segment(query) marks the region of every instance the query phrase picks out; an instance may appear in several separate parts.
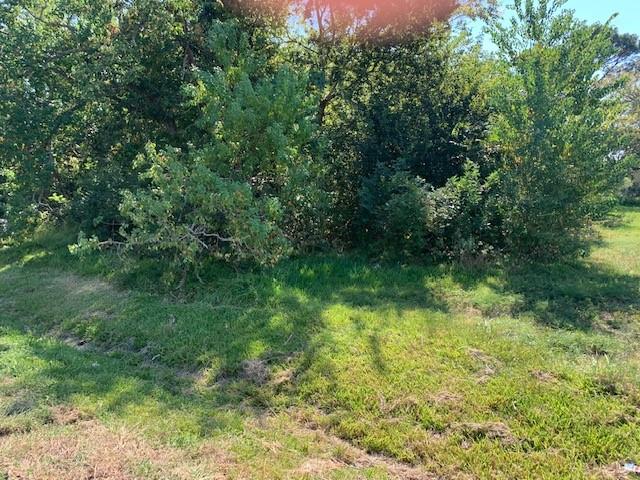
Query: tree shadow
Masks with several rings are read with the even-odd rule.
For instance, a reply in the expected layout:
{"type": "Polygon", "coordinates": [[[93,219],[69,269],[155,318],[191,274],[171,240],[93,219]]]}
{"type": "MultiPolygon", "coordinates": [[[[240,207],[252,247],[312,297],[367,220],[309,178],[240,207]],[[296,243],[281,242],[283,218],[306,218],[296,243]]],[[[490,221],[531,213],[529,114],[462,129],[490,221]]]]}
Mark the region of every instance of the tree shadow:
{"type": "MultiPolygon", "coordinates": [[[[176,375],[176,371],[160,365],[149,365],[139,362],[135,356],[125,355],[114,356],[106,352],[97,350],[83,351],[63,343],[31,338],[24,345],[20,345],[21,354],[29,357],[28,364],[35,358],[42,368],[33,368],[28,375],[19,375],[17,383],[11,386],[11,391],[0,388],[0,395],[24,395],[27,391],[31,399],[29,409],[53,407],[58,405],[77,402],[89,409],[89,414],[101,417],[132,415],[135,411],[149,415],[150,423],[161,421],[173,422],[167,436],[168,443],[180,444],[194,438],[204,439],[223,431],[228,433],[242,430],[242,419],[256,408],[240,400],[229,409],[229,395],[211,395],[212,389],[198,393],[193,390],[193,380],[176,375]]],[[[11,353],[11,347],[0,353],[0,358],[11,353]]],[[[41,418],[44,424],[49,421],[46,416],[41,418]]]]}
{"type": "Polygon", "coordinates": [[[582,261],[575,261],[542,266],[530,266],[510,269],[504,272],[504,291],[516,294],[520,300],[514,305],[513,314],[528,314],[541,324],[558,328],[588,330],[595,328],[616,329],[623,326],[619,324],[620,316],[640,312],[640,277],[621,273],[611,268],[582,261]]]}
{"type": "MultiPolygon", "coordinates": [[[[529,316],[542,325],[565,329],[623,328],[620,318],[640,310],[640,278],[586,260],[545,265],[525,265],[508,268],[489,267],[376,265],[358,256],[322,255],[293,259],[267,270],[236,270],[220,264],[207,271],[201,282],[189,283],[173,298],[156,281],[162,269],[148,261],[128,268],[116,279],[131,290],[117,289],[95,278],[107,264],[90,267],[59,251],[63,242],[38,241],[0,252],[0,330],[55,336],[69,343],[34,341],[29,344],[29,354],[42,360],[45,367],[36,375],[33,389],[42,384],[55,401],[66,402],[77,396],[101,398],[102,412],[121,414],[149,401],[166,417],[179,413],[194,419],[187,430],[201,438],[215,431],[238,427],[245,417],[296,403],[296,379],[318,363],[318,352],[333,341],[326,325],[329,310],[339,305],[365,312],[372,310],[390,311],[400,318],[405,311],[417,309],[440,313],[461,313],[444,291],[431,288],[449,278],[465,295],[477,288],[486,288],[500,297],[513,297],[508,314],[529,316]],[[247,375],[246,361],[254,361],[271,374],[265,382],[247,375]],[[289,371],[290,380],[275,382],[277,374],[289,371]]],[[[357,331],[366,336],[373,368],[382,373],[388,370],[380,342],[380,325],[369,325],[357,314],[352,320],[357,331]]],[[[337,381],[329,363],[323,366],[324,379],[329,385],[337,381]]],[[[492,315],[490,304],[484,314],[492,315]]]]}
{"type": "Polygon", "coordinates": [[[593,329],[612,331],[624,327],[625,318],[640,312],[640,276],[623,273],[611,267],[582,259],[545,264],[527,264],[470,271],[461,267],[450,270],[452,277],[457,285],[468,293],[481,286],[493,293],[495,298],[506,300],[503,305],[488,305],[479,307],[483,315],[489,317],[498,315],[527,316],[544,326],[563,329],[588,331],[593,329]]]}
{"type": "MultiPolygon", "coordinates": [[[[162,416],[168,417],[177,412],[197,418],[190,434],[203,437],[215,430],[230,428],[248,415],[258,416],[274,408],[293,405],[296,401],[296,379],[318,363],[317,352],[333,341],[325,326],[327,310],[336,304],[365,310],[382,308],[402,314],[403,310],[420,308],[443,312],[448,311],[448,304],[424,285],[424,270],[371,266],[365,260],[351,257],[315,257],[293,260],[264,272],[240,272],[229,270],[204,284],[193,285],[194,290],[176,300],[141,289],[137,291],[119,289],[96,277],[77,274],[71,265],[63,270],[51,266],[56,253],[39,244],[13,254],[13,262],[0,271],[0,304],[7,309],[0,316],[0,333],[11,332],[61,340],[57,342],[35,340],[29,343],[29,354],[46,365],[26,388],[46,387],[41,397],[63,403],[79,397],[90,398],[101,405],[100,413],[121,415],[148,402],[154,402],[162,416]],[[258,380],[246,371],[247,361],[256,362],[270,373],[267,381],[258,380]],[[290,380],[279,382],[276,377],[288,369],[290,380]]],[[[386,369],[376,334],[368,334],[377,370],[386,369]]],[[[330,362],[322,366],[323,381],[330,385],[335,379],[330,362]]]]}

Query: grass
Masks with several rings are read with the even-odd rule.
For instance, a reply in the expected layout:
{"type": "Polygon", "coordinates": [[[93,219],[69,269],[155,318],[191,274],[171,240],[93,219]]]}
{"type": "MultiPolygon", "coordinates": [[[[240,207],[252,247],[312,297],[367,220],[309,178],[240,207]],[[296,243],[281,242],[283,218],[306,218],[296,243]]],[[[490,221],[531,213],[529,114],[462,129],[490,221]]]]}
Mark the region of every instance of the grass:
{"type": "Polygon", "coordinates": [[[543,266],[484,267],[376,265],[355,256],[318,256],[291,260],[267,271],[237,271],[216,265],[207,270],[203,283],[189,284],[178,294],[163,286],[161,267],[150,260],[132,263],[111,255],[79,260],[66,254],[67,234],[59,232],[0,249],[0,478],[71,478],[154,478],[621,478],[620,462],[640,457],[640,208],[622,209],[619,224],[601,228],[601,241],[587,260],[543,266]]]}

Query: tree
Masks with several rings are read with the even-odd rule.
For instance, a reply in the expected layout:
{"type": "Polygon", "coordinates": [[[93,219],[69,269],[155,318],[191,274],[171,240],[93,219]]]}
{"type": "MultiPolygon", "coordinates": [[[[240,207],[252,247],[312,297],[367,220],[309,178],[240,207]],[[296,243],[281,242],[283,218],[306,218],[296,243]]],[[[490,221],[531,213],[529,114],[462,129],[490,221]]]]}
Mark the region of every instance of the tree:
{"type": "Polygon", "coordinates": [[[26,226],[40,218],[72,218],[87,228],[97,226],[106,231],[117,221],[118,190],[137,181],[137,175],[132,165],[135,156],[150,138],[157,142],[176,144],[184,141],[184,127],[190,116],[181,107],[181,84],[189,72],[192,53],[201,41],[193,27],[200,11],[191,0],[139,0],[132,2],[113,0],[98,2],[79,0],[5,0],[0,3],[0,24],[3,28],[0,68],[0,116],[3,120],[0,159],[3,167],[12,171],[9,208],[12,227],[26,226]]]}
{"type": "Polygon", "coordinates": [[[328,176],[334,204],[332,219],[334,236],[343,240],[370,243],[375,232],[370,227],[374,222],[361,203],[361,191],[365,183],[372,189],[371,177],[382,171],[379,167],[408,168],[409,172],[439,187],[444,185],[450,176],[460,174],[467,159],[479,160],[487,113],[475,98],[482,78],[479,53],[464,39],[453,34],[447,22],[451,16],[476,14],[480,2],[420,1],[380,2],[376,1],[348,2],[310,0],[304,3],[304,16],[314,25],[307,36],[292,35],[288,42],[300,68],[310,68],[310,90],[317,98],[317,122],[327,153],[326,158],[332,173],[328,176]]]}
{"type": "Polygon", "coordinates": [[[616,123],[621,108],[612,93],[619,87],[614,83],[600,81],[602,69],[615,52],[611,39],[611,29],[606,25],[587,25],[574,19],[572,12],[561,9],[563,0],[545,1],[515,0],[514,16],[508,26],[492,23],[491,32],[504,64],[503,78],[495,96],[496,113],[493,119],[490,143],[501,151],[501,160],[494,179],[499,193],[495,200],[495,206],[502,220],[504,240],[509,250],[528,256],[545,257],[575,252],[587,226],[607,212],[616,200],[615,194],[624,171],[624,146],[620,141],[616,123]]]}
{"type": "Polygon", "coordinates": [[[313,160],[314,151],[311,106],[305,93],[306,79],[285,65],[273,66],[274,59],[252,47],[250,36],[239,20],[213,21],[207,37],[217,67],[209,71],[199,68],[194,74],[197,80],[187,88],[190,102],[200,114],[195,124],[199,131],[198,142],[183,149],[166,149],[162,153],[151,147],[139,161],[144,167],[143,180],[149,182],[135,192],[127,192],[121,211],[129,223],[121,232],[130,247],[168,254],[174,262],[186,266],[196,266],[209,256],[252,260],[263,264],[275,262],[288,252],[293,244],[297,247],[317,243],[322,236],[323,195],[319,189],[321,170],[313,160]]]}
{"type": "Polygon", "coordinates": [[[224,6],[214,0],[109,0],[98,2],[86,0],[1,0],[0,5],[0,24],[2,28],[2,47],[0,51],[0,117],[4,120],[1,127],[0,166],[12,172],[12,180],[4,184],[9,199],[7,208],[14,230],[46,219],[72,221],[85,230],[103,235],[115,235],[122,221],[117,209],[121,199],[120,190],[138,185],[138,173],[133,162],[148,142],[179,148],[199,142],[197,129],[192,128],[199,113],[184,94],[184,88],[197,80],[194,73],[198,67],[217,65],[209,35],[213,22],[231,20],[241,22],[243,30],[251,39],[253,50],[276,50],[270,36],[284,23],[274,6],[268,16],[258,18],[249,11],[240,13],[234,2],[224,6]]]}

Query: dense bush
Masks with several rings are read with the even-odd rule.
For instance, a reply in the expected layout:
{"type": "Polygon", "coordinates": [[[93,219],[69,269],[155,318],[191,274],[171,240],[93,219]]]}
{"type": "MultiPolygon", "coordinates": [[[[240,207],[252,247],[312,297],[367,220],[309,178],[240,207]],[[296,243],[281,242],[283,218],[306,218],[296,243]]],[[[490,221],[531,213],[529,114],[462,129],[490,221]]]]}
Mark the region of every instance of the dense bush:
{"type": "Polygon", "coordinates": [[[291,244],[297,247],[319,242],[322,237],[324,197],[320,189],[322,169],[312,161],[313,131],[304,78],[285,66],[267,65],[268,57],[251,50],[249,37],[237,21],[214,21],[208,37],[219,67],[210,72],[197,72],[197,81],[189,87],[190,101],[201,113],[196,123],[202,137],[198,148],[188,147],[184,153],[174,149],[159,154],[150,147],[144,160],[143,187],[135,193],[126,193],[120,210],[129,225],[121,231],[129,244],[158,251],[170,251],[185,263],[195,264],[208,253],[227,255],[239,259],[251,259],[261,263],[273,263],[289,252],[291,244]]]}
{"type": "Polygon", "coordinates": [[[211,255],[223,258],[251,259],[263,264],[277,262],[288,250],[288,244],[277,224],[283,211],[276,197],[256,198],[249,184],[224,178],[210,168],[205,158],[191,155],[187,156],[176,150],[158,153],[149,145],[147,153],[141,160],[147,169],[142,178],[149,181],[149,187],[134,194],[126,192],[121,206],[122,214],[133,226],[122,230],[129,247],[168,255],[175,264],[187,266],[197,265],[202,258],[211,255]]]}
{"type": "Polygon", "coordinates": [[[0,218],[7,220],[9,234],[47,223],[66,223],[82,233],[82,245],[124,245],[133,251],[164,257],[181,268],[198,266],[209,257],[269,264],[291,253],[321,248],[369,247],[377,254],[401,254],[417,258],[471,259],[497,251],[534,258],[576,253],[587,228],[617,202],[622,180],[637,152],[637,95],[618,95],[623,82],[609,71],[638,45],[605,25],[586,25],[561,8],[563,1],[516,0],[514,22],[490,26],[499,53],[490,55],[447,21],[459,2],[442,0],[435,11],[405,11],[392,15],[387,3],[372,11],[318,5],[316,1],[230,2],[183,0],[6,0],[0,3],[0,218]],[[296,25],[288,7],[297,5],[305,26],[296,25]],[[398,27],[409,18],[411,28],[398,27]]]}
{"type": "MultiPolygon", "coordinates": [[[[451,177],[462,174],[466,160],[485,165],[487,154],[482,145],[488,129],[489,112],[483,85],[488,73],[477,48],[469,43],[465,35],[456,35],[440,26],[433,28],[429,36],[409,39],[399,45],[386,45],[373,46],[364,52],[357,50],[344,61],[352,74],[332,87],[333,96],[324,113],[323,133],[327,143],[328,163],[332,173],[336,203],[336,215],[340,216],[340,224],[349,226],[345,240],[357,245],[370,244],[377,220],[369,214],[373,205],[362,205],[361,189],[366,185],[370,202],[375,196],[373,191],[382,172],[402,171],[437,188],[444,186],[451,177]]],[[[334,52],[338,58],[348,53],[334,52]]],[[[384,193],[379,196],[386,201],[384,193]]]]}
{"type": "Polygon", "coordinates": [[[133,160],[147,142],[180,144],[185,136],[184,126],[188,116],[181,108],[181,84],[189,69],[185,62],[187,45],[198,45],[201,35],[185,27],[196,21],[197,12],[187,0],[121,2],[117,1],[9,0],[0,3],[0,24],[2,28],[2,50],[0,54],[0,168],[8,168],[14,175],[9,185],[10,195],[8,214],[13,231],[49,219],[73,222],[103,235],[112,234],[118,222],[119,190],[136,182],[138,176],[132,167],[133,160]]]}
{"type": "Polygon", "coordinates": [[[487,190],[481,179],[478,167],[471,163],[467,163],[461,176],[453,176],[443,187],[434,188],[419,177],[412,176],[405,170],[391,172],[382,167],[376,178],[366,181],[360,194],[364,211],[363,219],[375,229],[371,233],[373,238],[379,238],[383,249],[418,257],[428,255],[459,259],[469,256],[487,254],[487,240],[490,227],[484,206],[487,190]]]}

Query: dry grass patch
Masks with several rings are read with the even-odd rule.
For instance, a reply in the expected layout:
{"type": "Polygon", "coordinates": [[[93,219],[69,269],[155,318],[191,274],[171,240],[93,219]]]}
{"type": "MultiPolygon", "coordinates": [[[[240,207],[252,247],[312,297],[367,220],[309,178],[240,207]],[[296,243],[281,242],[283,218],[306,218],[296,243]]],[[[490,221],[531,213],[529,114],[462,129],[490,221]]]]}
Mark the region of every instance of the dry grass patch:
{"type": "Polygon", "coordinates": [[[625,470],[623,465],[619,463],[615,463],[610,465],[602,466],[595,468],[590,472],[590,476],[595,479],[602,480],[623,480],[631,478],[628,472],[625,470]]]}
{"type": "Polygon", "coordinates": [[[447,391],[442,391],[430,397],[430,401],[434,404],[443,405],[450,407],[454,407],[460,404],[464,400],[463,396],[458,394],[447,391]]]}
{"type": "Polygon", "coordinates": [[[90,416],[74,407],[65,405],[60,405],[52,408],[50,412],[52,423],[56,425],[71,425],[79,422],[83,420],[89,420],[90,416]]]}
{"type": "Polygon", "coordinates": [[[468,352],[470,356],[479,366],[479,367],[476,373],[478,383],[482,384],[486,383],[496,376],[499,370],[502,366],[502,364],[499,360],[494,358],[479,349],[470,348],[468,352]]]}
{"type": "Polygon", "coordinates": [[[531,370],[531,376],[535,379],[542,383],[557,383],[559,380],[558,376],[552,373],[540,370],[531,370]]]}
{"type": "MultiPolygon", "coordinates": [[[[326,478],[330,472],[346,468],[351,468],[359,470],[372,469],[385,473],[386,478],[401,480],[434,480],[440,477],[419,467],[400,462],[390,457],[378,454],[373,454],[355,446],[351,443],[328,433],[302,412],[294,412],[292,416],[298,421],[294,429],[297,436],[306,437],[312,440],[314,444],[320,446],[320,451],[330,453],[321,457],[314,457],[307,459],[294,473],[301,475],[311,475],[315,478],[326,478]]],[[[449,478],[459,478],[453,476],[449,478]]]]}
{"type": "Polygon", "coordinates": [[[8,435],[0,439],[0,471],[12,479],[53,480],[81,480],[85,479],[124,480],[144,478],[187,480],[214,480],[226,478],[232,462],[227,452],[217,450],[213,451],[211,446],[200,454],[190,455],[181,450],[152,445],[125,428],[112,431],[96,420],[79,420],[79,413],[68,409],[59,409],[56,414],[60,424],[73,423],[61,428],[52,427],[35,430],[27,434],[8,435]]]}

